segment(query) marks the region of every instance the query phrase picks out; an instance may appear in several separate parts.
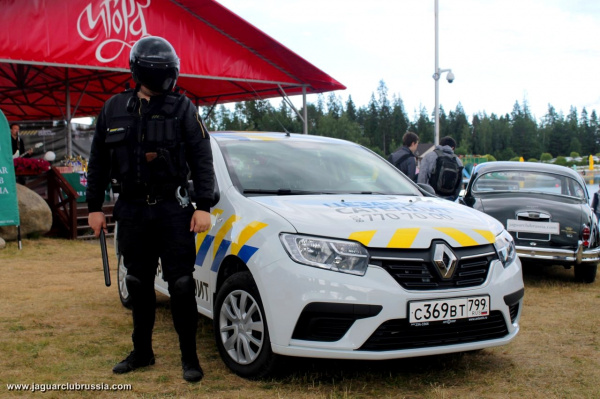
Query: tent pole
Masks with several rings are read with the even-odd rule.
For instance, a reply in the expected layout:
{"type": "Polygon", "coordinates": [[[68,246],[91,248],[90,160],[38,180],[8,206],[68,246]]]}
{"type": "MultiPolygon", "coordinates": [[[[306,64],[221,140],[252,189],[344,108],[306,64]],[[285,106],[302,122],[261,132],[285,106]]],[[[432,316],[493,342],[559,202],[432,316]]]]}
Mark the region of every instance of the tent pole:
{"type": "Polygon", "coordinates": [[[72,135],[71,128],[71,111],[70,107],[71,103],[70,98],[69,73],[69,69],[67,67],[65,71],[66,79],[66,107],[67,129],[67,156],[70,157],[72,156],[72,140],[71,133],[72,135]]]}
{"type": "Polygon", "coordinates": [[[302,87],[303,111],[303,134],[308,134],[308,125],[307,110],[306,91],[306,87],[304,84],[302,87]]]}
{"type": "Polygon", "coordinates": [[[303,123],[304,129],[303,127],[304,133],[305,134],[307,134],[306,108],[306,101],[305,94],[306,88],[307,87],[303,86],[303,101],[305,110],[304,113],[304,118],[299,112],[289,98],[281,86],[278,83],[278,87],[283,99],[292,109],[301,120],[303,123]]]}

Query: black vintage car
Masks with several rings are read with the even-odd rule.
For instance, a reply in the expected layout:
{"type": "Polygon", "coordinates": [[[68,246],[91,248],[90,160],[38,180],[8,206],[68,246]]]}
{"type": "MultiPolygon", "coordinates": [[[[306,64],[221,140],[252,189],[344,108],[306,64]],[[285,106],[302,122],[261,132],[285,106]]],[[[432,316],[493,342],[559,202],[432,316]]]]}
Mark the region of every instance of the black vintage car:
{"type": "Polygon", "coordinates": [[[566,167],[551,164],[522,162],[489,162],[475,166],[465,192],[460,202],[468,206],[481,211],[499,220],[511,234],[515,241],[517,253],[522,262],[538,265],[562,265],[569,269],[573,265],[576,280],[588,283],[596,281],[597,264],[600,260],[600,242],[598,230],[598,221],[589,205],[589,197],[584,180],[577,172],[566,167]]]}

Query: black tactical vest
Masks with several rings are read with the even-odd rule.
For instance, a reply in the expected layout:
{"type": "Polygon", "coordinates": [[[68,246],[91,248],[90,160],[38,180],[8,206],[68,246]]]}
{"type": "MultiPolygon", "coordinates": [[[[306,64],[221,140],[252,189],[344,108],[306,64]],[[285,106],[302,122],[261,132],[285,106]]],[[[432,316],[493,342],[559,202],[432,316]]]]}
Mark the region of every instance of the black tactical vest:
{"type": "Polygon", "coordinates": [[[187,184],[188,169],[185,158],[184,134],[181,121],[184,111],[184,95],[171,93],[154,97],[149,101],[137,99],[134,92],[130,90],[115,98],[106,111],[106,119],[107,133],[105,142],[110,151],[111,161],[111,179],[114,183],[122,185],[122,192],[139,195],[164,191],[172,191],[174,187],[187,184]]]}

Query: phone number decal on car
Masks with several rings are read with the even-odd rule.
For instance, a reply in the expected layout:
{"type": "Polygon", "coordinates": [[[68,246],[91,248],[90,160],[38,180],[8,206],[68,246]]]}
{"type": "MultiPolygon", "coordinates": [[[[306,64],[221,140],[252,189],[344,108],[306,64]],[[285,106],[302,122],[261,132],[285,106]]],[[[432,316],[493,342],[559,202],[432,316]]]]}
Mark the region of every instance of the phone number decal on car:
{"type": "Polygon", "coordinates": [[[409,320],[410,324],[429,322],[452,320],[484,316],[488,316],[490,303],[489,296],[479,296],[477,297],[470,297],[423,301],[415,301],[409,302],[409,320]]]}
{"type": "Polygon", "coordinates": [[[415,213],[398,213],[388,212],[386,213],[375,213],[356,215],[351,215],[352,219],[358,222],[369,221],[371,222],[376,221],[395,220],[406,219],[410,220],[417,219],[431,219],[442,220],[440,219],[449,220],[453,220],[453,217],[445,214],[437,214],[431,213],[427,214],[415,213]]]}

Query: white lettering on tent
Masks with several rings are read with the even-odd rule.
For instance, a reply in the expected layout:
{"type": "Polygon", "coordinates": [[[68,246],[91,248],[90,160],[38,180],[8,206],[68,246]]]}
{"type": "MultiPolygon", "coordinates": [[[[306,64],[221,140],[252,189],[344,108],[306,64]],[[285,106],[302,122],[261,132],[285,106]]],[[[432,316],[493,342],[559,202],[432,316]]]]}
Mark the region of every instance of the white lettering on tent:
{"type": "Polygon", "coordinates": [[[3,166],[4,167],[0,167],[0,174],[7,174],[8,172],[7,167],[3,166]]]}
{"type": "Polygon", "coordinates": [[[7,188],[4,187],[0,187],[0,195],[4,194],[8,194],[9,193],[7,189],[7,188]]]}
{"type": "Polygon", "coordinates": [[[119,57],[125,48],[130,48],[140,38],[148,35],[143,10],[150,6],[152,0],[146,0],[144,5],[135,0],[104,0],[89,3],[79,15],[77,23],[77,27],[80,37],[87,41],[96,41],[103,34],[103,40],[99,43],[95,53],[97,60],[104,63],[110,62],[119,57]],[[93,3],[101,5],[94,10],[93,3]]]}

